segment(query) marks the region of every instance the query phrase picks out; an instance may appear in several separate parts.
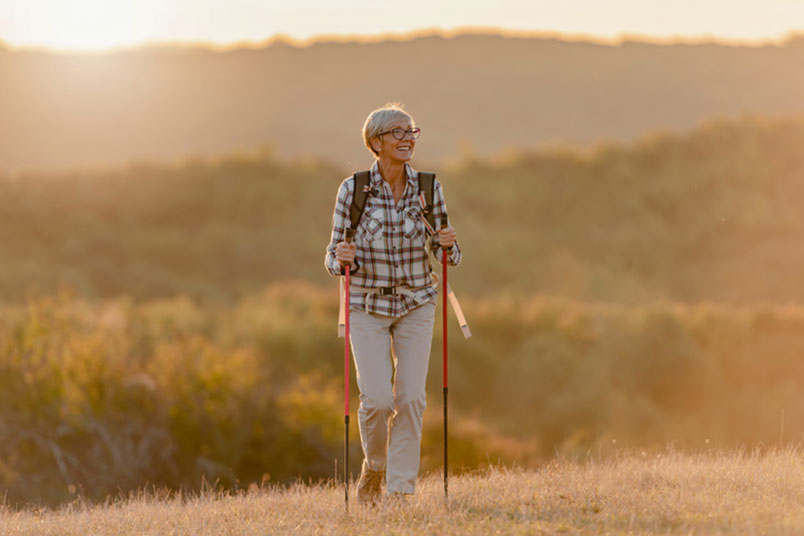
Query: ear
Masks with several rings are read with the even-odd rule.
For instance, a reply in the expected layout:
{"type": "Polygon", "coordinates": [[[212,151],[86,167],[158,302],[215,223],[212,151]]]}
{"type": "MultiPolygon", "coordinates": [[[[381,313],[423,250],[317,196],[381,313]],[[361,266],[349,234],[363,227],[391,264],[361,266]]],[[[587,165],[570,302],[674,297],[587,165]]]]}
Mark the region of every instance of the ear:
{"type": "Polygon", "coordinates": [[[374,148],[375,152],[381,152],[382,143],[380,139],[375,137],[371,141],[371,146],[374,148]]]}

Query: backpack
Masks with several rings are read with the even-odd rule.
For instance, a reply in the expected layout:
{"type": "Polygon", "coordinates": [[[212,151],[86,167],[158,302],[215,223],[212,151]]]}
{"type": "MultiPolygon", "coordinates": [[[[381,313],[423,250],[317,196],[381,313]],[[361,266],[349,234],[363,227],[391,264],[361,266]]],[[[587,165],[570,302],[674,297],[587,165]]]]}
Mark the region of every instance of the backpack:
{"type": "MultiPolygon", "coordinates": [[[[350,229],[356,230],[364,211],[370,188],[370,171],[359,171],[354,174],[354,191],[352,203],[350,211],[350,229]]],[[[424,194],[425,205],[423,208],[423,214],[430,225],[431,229],[436,229],[435,218],[433,211],[434,185],[436,174],[429,172],[418,172],[418,180],[419,192],[424,194]]]]}
{"type": "MultiPolygon", "coordinates": [[[[347,241],[351,241],[351,236],[357,228],[364,211],[370,187],[370,171],[361,171],[354,174],[355,185],[352,203],[350,210],[350,229],[346,231],[347,241]]],[[[431,229],[436,229],[433,208],[435,173],[427,172],[418,172],[418,181],[419,191],[424,197],[424,206],[422,212],[431,229]]],[[[470,338],[472,334],[466,321],[459,303],[451,289],[447,286],[447,292],[465,339],[470,338]]],[[[344,318],[345,299],[342,293],[340,302],[339,323],[338,329],[339,337],[345,337],[344,318]]],[[[442,213],[442,223],[446,225],[446,215],[442,213]]],[[[428,240],[425,247],[430,248],[428,240]]]]}

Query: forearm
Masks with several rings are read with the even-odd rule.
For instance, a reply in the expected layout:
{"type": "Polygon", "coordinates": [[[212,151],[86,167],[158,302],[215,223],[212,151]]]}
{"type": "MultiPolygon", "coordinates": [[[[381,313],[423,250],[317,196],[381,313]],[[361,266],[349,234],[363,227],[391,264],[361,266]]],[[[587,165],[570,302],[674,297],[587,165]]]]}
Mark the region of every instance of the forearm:
{"type": "MultiPolygon", "coordinates": [[[[352,195],[351,185],[347,179],[342,183],[337,195],[333,213],[332,224],[331,239],[326,249],[325,260],[325,267],[329,274],[333,276],[337,276],[342,275],[342,264],[337,260],[336,251],[339,243],[345,241],[346,229],[350,224],[348,219],[349,209],[351,205],[352,195]]],[[[359,264],[356,259],[351,265],[353,274],[357,269],[359,264]]]]}

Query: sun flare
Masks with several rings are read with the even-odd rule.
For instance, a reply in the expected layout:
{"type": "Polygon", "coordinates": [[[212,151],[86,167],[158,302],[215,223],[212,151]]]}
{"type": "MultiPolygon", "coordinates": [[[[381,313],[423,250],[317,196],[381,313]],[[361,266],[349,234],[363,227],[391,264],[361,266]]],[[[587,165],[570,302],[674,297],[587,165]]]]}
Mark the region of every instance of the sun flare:
{"type": "Polygon", "coordinates": [[[261,43],[279,34],[304,41],[322,35],[367,35],[404,34],[429,29],[451,31],[461,28],[494,28],[514,32],[540,32],[588,36],[611,40],[628,34],[666,40],[711,38],[756,41],[778,40],[801,28],[799,21],[804,20],[804,2],[797,0],[777,0],[772,2],[721,0],[670,3],[657,0],[619,0],[615,2],[595,2],[591,0],[565,0],[561,2],[533,2],[529,0],[501,0],[491,3],[480,0],[442,0],[441,10],[431,10],[431,0],[408,0],[403,11],[390,0],[363,2],[355,0],[186,0],[1,0],[0,5],[0,42],[19,47],[41,47],[64,50],[97,51],[124,46],[136,46],[151,42],[187,42],[229,45],[236,43],[261,43]]]}
{"type": "Polygon", "coordinates": [[[143,5],[132,2],[117,2],[105,0],[82,0],[78,2],[71,2],[59,0],[32,0],[26,7],[24,18],[36,18],[40,29],[47,33],[45,42],[49,48],[66,50],[97,51],[121,46],[141,43],[153,35],[157,12],[152,9],[143,9],[143,5]]]}

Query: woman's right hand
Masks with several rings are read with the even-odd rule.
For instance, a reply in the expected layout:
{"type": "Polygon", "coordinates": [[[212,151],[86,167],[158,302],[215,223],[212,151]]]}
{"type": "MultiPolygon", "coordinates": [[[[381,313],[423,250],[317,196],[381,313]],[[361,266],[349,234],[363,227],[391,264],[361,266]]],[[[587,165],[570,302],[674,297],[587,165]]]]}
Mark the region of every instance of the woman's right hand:
{"type": "Polygon", "coordinates": [[[356,244],[343,241],[337,244],[335,252],[336,259],[341,265],[352,266],[356,252],[356,244]]]}

